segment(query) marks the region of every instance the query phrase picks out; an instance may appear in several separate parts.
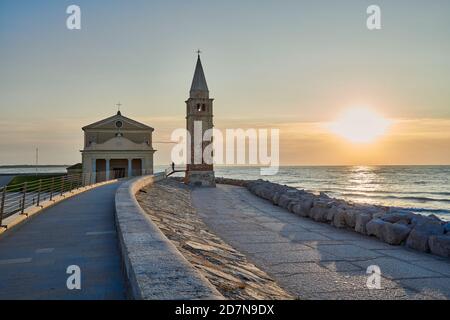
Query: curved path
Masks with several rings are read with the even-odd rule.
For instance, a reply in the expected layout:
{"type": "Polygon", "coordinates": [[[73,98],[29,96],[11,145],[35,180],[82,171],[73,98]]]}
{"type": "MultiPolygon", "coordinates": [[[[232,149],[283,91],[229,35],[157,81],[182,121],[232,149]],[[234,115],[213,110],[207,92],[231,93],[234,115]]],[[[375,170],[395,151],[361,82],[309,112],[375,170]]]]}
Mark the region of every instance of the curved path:
{"type": "Polygon", "coordinates": [[[302,299],[450,299],[450,260],[412,251],[401,247],[391,246],[372,238],[349,231],[337,229],[332,226],[297,216],[254,195],[244,188],[218,184],[216,188],[196,188],[192,193],[192,200],[204,222],[219,236],[240,251],[247,254],[250,260],[273,277],[281,287],[302,299]],[[366,271],[369,265],[378,265],[381,270],[381,289],[369,290],[367,286],[368,275],[366,271]]]}
{"type": "Polygon", "coordinates": [[[114,196],[119,183],[115,182],[93,189],[59,203],[5,234],[0,239],[0,299],[125,299],[125,288],[114,218],[114,196]],[[66,272],[69,265],[78,265],[81,270],[81,290],[68,290],[66,283],[69,276],[66,272]]]}

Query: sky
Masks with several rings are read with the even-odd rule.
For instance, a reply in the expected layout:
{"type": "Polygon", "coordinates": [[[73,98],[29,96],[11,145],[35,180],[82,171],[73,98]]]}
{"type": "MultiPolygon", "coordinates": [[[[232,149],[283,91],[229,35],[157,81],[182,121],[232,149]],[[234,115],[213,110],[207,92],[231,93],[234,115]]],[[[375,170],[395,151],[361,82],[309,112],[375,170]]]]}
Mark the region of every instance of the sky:
{"type": "MultiPolygon", "coordinates": [[[[214,121],[217,128],[280,128],[280,164],[292,165],[450,164],[450,18],[450,2],[446,0],[423,1],[415,0],[268,1],[264,0],[229,1],[206,0],[181,1],[55,0],[0,0],[0,165],[34,163],[35,148],[39,147],[41,164],[72,164],[81,161],[83,134],[81,127],[114,114],[117,110],[115,104],[120,101],[124,115],[154,127],[154,141],[168,141],[172,130],[185,126],[185,105],[196,61],[196,50],[200,48],[210,94],[214,99],[214,121]],[[390,129],[371,143],[353,143],[329,131],[327,124],[336,120],[343,111],[356,106],[366,106],[391,122],[390,129]],[[372,4],[380,5],[382,29],[371,31],[366,28],[367,7],[372,4]],[[81,7],[81,30],[68,30],[66,9],[71,3],[81,7]]],[[[156,144],[155,164],[170,163],[170,144],[156,144]]]]}

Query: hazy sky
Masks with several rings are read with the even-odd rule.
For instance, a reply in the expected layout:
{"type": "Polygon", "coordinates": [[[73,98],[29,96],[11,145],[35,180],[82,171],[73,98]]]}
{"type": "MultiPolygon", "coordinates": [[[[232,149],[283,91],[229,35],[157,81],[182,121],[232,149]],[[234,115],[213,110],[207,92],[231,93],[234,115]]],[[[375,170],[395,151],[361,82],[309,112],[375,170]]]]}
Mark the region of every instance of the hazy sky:
{"type": "MultiPolygon", "coordinates": [[[[450,164],[450,0],[419,1],[409,0],[274,1],[222,1],[77,0],[31,1],[0,0],[0,164],[34,163],[34,148],[39,147],[41,163],[56,164],[79,162],[83,139],[81,127],[116,113],[115,103],[121,100],[123,114],[154,127],[156,141],[166,140],[173,129],[184,126],[185,104],[193,74],[197,47],[203,51],[202,59],[211,95],[215,100],[215,123],[218,128],[275,127],[281,129],[281,163],[286,164],[450,164]],[[324,130],[324,124],[335,119],[342,110],[357,105],[368,106],[394,122],[386,135],[370,145],[354,145],[324,130]],[[66,7],[71,4],[80,5],[82,12],[82,30],[70,32],[66,27],[66,7]],[[366,8],[371,4],[380,5],[382,12],[382,31],[369,31],[366,27],[366,8]]],[[[169,145],[156,145],[156,163],[169,163],[169,145]]]]}

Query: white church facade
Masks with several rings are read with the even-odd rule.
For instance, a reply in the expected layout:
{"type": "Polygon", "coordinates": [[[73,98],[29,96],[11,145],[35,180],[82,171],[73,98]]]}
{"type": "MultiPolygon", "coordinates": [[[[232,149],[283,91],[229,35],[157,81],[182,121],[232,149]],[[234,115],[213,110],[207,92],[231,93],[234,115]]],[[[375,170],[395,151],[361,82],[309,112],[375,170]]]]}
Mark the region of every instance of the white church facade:
{"type": "Polygon", "coordinates": [[[119,178],[137,176],[143,174],[153,174],[153,156],[155,151],[152,146],[152,138],[153,128],[124,116],[118,111],[116,115],[110,117],[86,126],[81,129],[84,131],[84,149],[81,150],[82,156],[82,164],[84,177],[92,182],[97,182],[119,178]]]}

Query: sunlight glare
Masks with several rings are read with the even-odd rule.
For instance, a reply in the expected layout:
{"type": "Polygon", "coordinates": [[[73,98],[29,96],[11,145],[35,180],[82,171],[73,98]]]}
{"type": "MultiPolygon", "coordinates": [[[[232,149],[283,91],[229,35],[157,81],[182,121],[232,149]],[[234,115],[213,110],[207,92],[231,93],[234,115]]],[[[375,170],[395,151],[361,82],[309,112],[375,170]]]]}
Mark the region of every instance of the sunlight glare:
{"type": "Polygon", "coordinates": [[[385,134],[390,124],[389,120],[381,116],[372,110],[367,108],[350,108],[343,113],[340,117],[329,125],[330,131],[354,143],[369,143],[374,141],[379,137],[385,134]]]}

